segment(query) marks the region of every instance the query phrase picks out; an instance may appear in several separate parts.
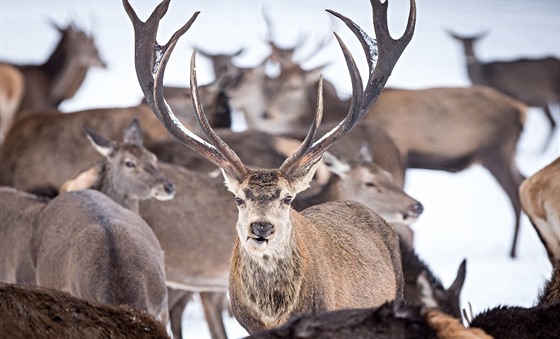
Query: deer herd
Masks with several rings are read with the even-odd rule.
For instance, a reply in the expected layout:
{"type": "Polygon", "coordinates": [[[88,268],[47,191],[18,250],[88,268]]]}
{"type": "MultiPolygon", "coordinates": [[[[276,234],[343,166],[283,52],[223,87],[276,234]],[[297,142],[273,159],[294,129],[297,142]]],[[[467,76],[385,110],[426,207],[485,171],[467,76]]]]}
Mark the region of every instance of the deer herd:
{"type": "MultiPolygon", "coordinates": [[[[346,100],[338,97],[334,85],[320,76],[321,68],[306,70],[294,58],[295,48],[281,48],[274,42],[271,19],[265,11],[271,55],[254,67],[238,67],[234,60],[243,50],[231,54],[191,53],[189,88],[164,86],[165,70],[174,49],[201,13],[195,12],[162,46],[155,40],[171,0],[163,0],[143,22],[128,0],[121,1],[133,27],[134,68],[144,99],[133,107],[97,108],[62,114],[57,107],[76,94],[91,67],[106,67],[92,37],[74,24],[64,28],[54,25],[62,37],[48,59],[41,66],[0,62],[0,330],[9,337],[182,338],[182,312],[195,294],[200,295],[210,333],[215,338],[227,338],[222,315],[228,309],[252,338],[343,338],[506,338],[555,337],[560,331],[560,158],[526,179],[516,165],[517,148],[529,106],[544,109],[554,134],[556,125],[550,106],[558,103],[560,92],[560,61],[557,57],[481,63],[474,53],[475,37],[452,36],[463,43],[471,87],[410,90],[384,87],[415,32],[417,14],[415,0],[410,0],[405,29],[399,38],[390,37],[388,18],[389,0],[370,0],[373,28],[358,26],[352,19],[329,9],[328,13],[352,32],[362,49],[353,52],[335,32],[351,80],[352,96],[346,100]],[[455,280],[447,289],[415,251],[411,226],[421,215],[425,206],[404,191],[406,168],[417,168],[458,172],[476,163],[487,169],[510,199],[515,219],[510,257],[516,257],[522,212],[528,216],[554,268],[533,308],[501,306],[476,315],[468,315],[459,299],[467,272],[466,259],[459,266],[455,280]],[[198,86],[196,59],[201,54],[214,64],[215,81],[198,86]],[[248,127],[245,131],[231,131],[233,113],[242,112],[248,127]],[[369,69],[364,80],[355,59],[363,53],[369,69]],[[279,75],[269,76],[265,67],[271,64],[279,66],[279,75]]],[[[323,48],[327,40],[320,42],[312,56],[323,48]]]]}

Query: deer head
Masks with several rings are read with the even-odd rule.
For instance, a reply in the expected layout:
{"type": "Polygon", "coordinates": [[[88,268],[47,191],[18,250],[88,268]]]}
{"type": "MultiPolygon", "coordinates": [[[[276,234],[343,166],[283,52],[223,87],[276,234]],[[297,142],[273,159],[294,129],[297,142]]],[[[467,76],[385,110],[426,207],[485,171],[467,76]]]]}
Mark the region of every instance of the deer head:
{"type": "Polygon", "coordinates": [[[156,156],[145,148],[138,120],[134,119],[124,131],[123,141],[119,142],[108,139],[84,125],[84,129],[87,135],[88,139],[98,152],[105,157],[99,177],[99,189],[125,207],[138,212],[138,201],[153,198],[161,201],[172,199],[176,193],[173,185],[158,169],[156,156]]]}

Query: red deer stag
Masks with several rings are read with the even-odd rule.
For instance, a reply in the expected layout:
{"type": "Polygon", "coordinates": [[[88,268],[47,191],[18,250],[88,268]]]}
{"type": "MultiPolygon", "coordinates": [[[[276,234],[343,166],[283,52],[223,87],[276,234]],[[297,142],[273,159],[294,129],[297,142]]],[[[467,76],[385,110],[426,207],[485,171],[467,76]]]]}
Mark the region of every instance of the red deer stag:
{"type": "MultiPolygon", "coordinates": [[[[41,65],[13,65],[21,71],[25,80],[25,91],[23,100],[17,112],[56,109],[61,102],[74,96],[84,81],[88,71],[92,67],[105,67],[105,64],[100,57],[92,36],[87,34],[73,25],[63,28],[54,26],[60,32],[61,38],[48,59],[41,65]]],[[[21,116],[18,112],[16,119],[21,116]]]]}
{"type": "Polygon", "coordinates": [[[137,76],[147,102],[172,135],[207,158],[221,168],[229,190],[234,193],[239,212],[236,238],[232,255],[230,274],[230,293],[233,311],[237,319],[248,331],[252,332],[279,325],[296,313],[312,313],[336,308],[381,305],[384,301],[402,297],[402,275],[397,235],[394,229],[375,213],[361,204],[348,201],[323,204],[308,209],[300,214],[290,207],[293,197],[307,187],[324,152],[360,121],[380,94],[397,60],[412,37],[415,21],[415,2],[411,1],[408,23],[403,37],[394,41],[387,32],[387,2],[371,1],[374,14],[374,26],[379,47],[379,61],[374,65],[377,52],[374,41],[351,20],[333,11],[328,11],[345,22],[359,39],[366,54],[370,71],[365,92],[357,67],[344,43],[337,37],[345,57],[352,80],[353,102],[347,116],[342,123],[318,140],[314,142],[322,114],[322,93],[319,85],[316,114],[311,129],[300,147],[278,169],[262,170],[249,169],[210,127],[202,109],[197,90],[194,52],[191,62],[191,85],[193,100],[200,126],[210,143],[197,136],[180,124],[163,97],[162,85],[166,64],[178,40],[189,28],[197,17],[197,13],[162,46],[155,42],[159,23],[168,8],[170,1],[162,1],[145,23],[140,20],[127,0],[122,0],[134,28],[136,52],[135,56],[137,76]],[[355,290],[355,285],[363,286],[363,293],[355,290]],[[357,242],[356,234],[364,235],[357,242]]]}
{"type": "Polygon", "coordinates": [[[0,276],[3,282],[33,284],[62,290],[83,299],[114,305],[124,304],[146,311],[166,324],[168,319],[163,253],[155,235],[146,222],[134,213],[125,209],[103,194],[92,190],[64,193],[51,200],[42,199],[12,188],[0,187],[0,228],[3,256],[1,261],[0,276]]]}
{"type": "Polygon", "coordinates": [[[550,260],[553,263],[560,260],[560,158],[558,158],[539,171],[528,178],[522,183],[519,190],[523,209],[528,216],[545,247],[550,260]]]}
{"type": "Polygon", "coordinates": [[[5,338],[31,338],[40,339],[63,338],[81,338],[102,339],[106,338],[123,339],[127,338],[150,339],[169,339],[165,327],[151,316],[145,313],[126,306],[111,306],[83,300],[64,292],[51,289],[24,285],[0,283],[0,308],[2,312],[0,319],[0,331],[5,338]]]}
{"type": "Polygon", "coordinates": [[[551,127],[548,142],[554,134],[557,125],[550,109],[550,104],[560,104],[560,59],[556,57],[549,57],[529,59],[524,58],[507,61],[495,61],[483,62],[476,56],[474,44],[486,35],[480,34],[472,36],[461,36],[452,32],[448,32],[451,36],[462,43],[464,50],[468,75],[473,84],[490,86],[506,94],[523,102],[529,106],[542,108],[551,127]]]}
{"type": "Polygon", "coordinates": [[[7,132],[12,125],[15,117],[15,113],[19,107],[24,94],[25,86],[23,75],[18,69],[13,66],[5,64],[0,64],[0,143],[2,142],[7,132]]]}

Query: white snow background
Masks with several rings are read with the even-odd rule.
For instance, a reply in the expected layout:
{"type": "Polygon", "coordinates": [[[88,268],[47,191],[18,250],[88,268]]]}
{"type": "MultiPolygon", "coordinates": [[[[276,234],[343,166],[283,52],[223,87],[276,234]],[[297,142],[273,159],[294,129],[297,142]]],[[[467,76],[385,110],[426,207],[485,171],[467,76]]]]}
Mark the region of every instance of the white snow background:
{"type": "MultiPolygon", "coordinates": [[[[476,165],[457,174],[424,170],[408,170],[406,191],[424,204],[425,212],[414,226],[416,250],[446,286],[450,284],[462,259],[467,258],[467,276],[462,295],[463,305],[471,304],[475,314],[485,309],[502,304],[528,306],[533,304],[544,281],[550,274],[551,267],[543,247],[527,218],[523,216],[518,246],[518,258],[511,260],[508,255],[513,233],[514,217],[509,199],[486,169],[476,165]]],[[[464,86],[469,84],[462,47],[445,33],[449,29],[466,35],[487,31],[487,37],[476,46],[479,58],[485,61],[560,55],[560,0],[511,1],[488,0],[417,0],[417,32],[397,64],[387,85],[394,87],[421,88],[440,86],[464,86]]],[[[142,96],[134,71],[133,29],[120,1],[0,0],[0,59],[21,63],[41,63],[48,57],[59,36],[49,21],[62,25],[72,22],[94,33],[101,55],[109,65],[107,70],[92,70],[76,97],[64,103],[62,109],[67,112],[89,108],[137,105],[142,96]]],[[[262,13],[263,1],[227,1],[223,0],[193,1],[173,0],[160,28],[159,40],[162,44],[196,11],[202,11],[200,16],[179,43],[168,66],[166,84],[188,86],[188,63],[193,45],[211,52],[233,52],[242,47],[246,50],[239,58],[239,64],[245,66],[257,65],[267,54],[266,28],[262,13]]],[[[350,31],[338,21],[333,27],[326,9],[333,9],[350,18],[373,36],[371,9],[368,1],[281,1],[265,2],[273,22],[275,40],[280,46],[291,47],[302,34],[307,38],[299,57],[307,55],[326,34],[333,30],[340,34],[355,56],[364,75],[366,65],[357,41],[350,31]]],[[[560,133],[556,133],[551,144],[542,149],[550,128],[540,110],[531,109],[518,147],[517,164],[524,175],[531,175],[560,155],[560,133]]],[[[310,68],[328,62],[323,75],[336,85],[343,97],[349,95],[350,83],[343,57],[336,43],[332,42],[322,52],[304,65],[310,68]]],[[[196,301],[188,306],[183,319],[185,336],[195,338],[209,338],[200,304],[196,301]]],[[[408,1],[391,1],[389,8],[389,24],[394,37],[400,36],[406,24],[408,1]]],[[[130,0],[142,21],[148,17],[159,1],[130,0]]],[[[200,85],[209,82],[214,78],[209,63],[200,56],[197,61],[200,85]]],[[[226,316],[228,333],[233,339],[247,334],[234,319],[226,316]]],[[[558,106],[554,110],[556,120],[560,122],[558,106]]]]}

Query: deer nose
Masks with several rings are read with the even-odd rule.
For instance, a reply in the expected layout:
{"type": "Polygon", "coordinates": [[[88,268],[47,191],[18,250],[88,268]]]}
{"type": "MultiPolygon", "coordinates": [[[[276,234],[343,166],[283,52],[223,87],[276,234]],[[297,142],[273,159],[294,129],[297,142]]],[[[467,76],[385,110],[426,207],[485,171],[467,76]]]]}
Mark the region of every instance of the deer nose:
{"type": "Polygon", "coordinates": [[[413,215],[418,216],[422,213],[424,209],[423,205],[419,202],[416,202],[416,203],[412,205],[410,210],[409,214],[413,215]]]}
{"type": "Polygon", "coordinates": [[[260,221],[262,222],[255,222],[251,223],[250,228],[251,226],[251,231],[256,237],[261,238],[265,238],[272,234],[273,229],[273,225],[268,222],[264,222],[260,221]]]}
{"type": "Polygon", "coordinates": [[[175,190],[174,185],[170,182],[165,182],[164,185],[164,191],[168,194],[170,195],[174,195],[175,194],[175,190]]]}

